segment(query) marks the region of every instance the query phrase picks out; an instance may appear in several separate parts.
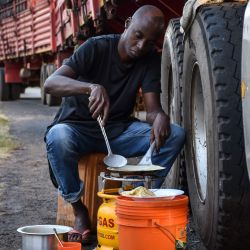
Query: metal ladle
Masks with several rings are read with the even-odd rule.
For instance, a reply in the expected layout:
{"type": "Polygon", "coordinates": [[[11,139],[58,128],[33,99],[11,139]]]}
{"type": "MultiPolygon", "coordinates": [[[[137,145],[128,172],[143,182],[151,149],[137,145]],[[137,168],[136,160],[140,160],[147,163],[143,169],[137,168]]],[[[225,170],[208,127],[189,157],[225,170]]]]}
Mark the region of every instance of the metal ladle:
{"type": "Polygon", "coordinates": [[[58,236],[56,228],[53,228],[54,233],[58,241],[62,248],[63,246],[63,245],[60,239],[59,240],[59,236],[58,236]]]}
{"type": "Polygon", "coordinates": [[[100,126],[102,133],[104,137],[108,152],[108,155],[104,157],[103,161],[108,167],[117,168],[125,166],[127,163],[127,159],[124,157],[120,155],[114,154],[112,153],[108,139],[104,128],[102,124],[102,120],[100,116],[98,116],[97,120],[100,126]]]}

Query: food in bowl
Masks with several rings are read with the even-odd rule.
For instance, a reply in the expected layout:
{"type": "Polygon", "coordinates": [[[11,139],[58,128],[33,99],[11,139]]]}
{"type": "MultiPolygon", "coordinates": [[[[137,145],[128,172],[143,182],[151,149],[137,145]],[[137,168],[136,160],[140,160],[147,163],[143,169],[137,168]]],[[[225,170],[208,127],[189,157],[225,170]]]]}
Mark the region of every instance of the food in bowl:
{"type": "Polygon", "coordinates": [[[155,196],[154,192],[153,192],[146,188],[142,186],[138,186],[140,187],[137,187],[129,191],[125,191],[121,192],[121,195],[129,196],[138,197],[153,197],[155,196]]]}

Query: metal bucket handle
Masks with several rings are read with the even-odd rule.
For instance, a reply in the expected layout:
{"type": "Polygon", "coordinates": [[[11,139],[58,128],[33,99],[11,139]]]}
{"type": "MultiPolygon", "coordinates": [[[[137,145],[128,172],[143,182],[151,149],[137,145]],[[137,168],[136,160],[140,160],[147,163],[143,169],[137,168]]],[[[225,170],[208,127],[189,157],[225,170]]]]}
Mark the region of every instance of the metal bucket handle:
{"type": "MultiPolygon", "coordinates": [[[[160,230],[175,244],[178,244],[176,243],[180,244],[181,242],[180,240],[176,239],[176,238],[166,227],[162,226],[156,222],[154,222],[154,225],[160,230]]],[[[179,246],[179,247],[175,249],[179,249],[181,250],[181,249],[185,250],[186,248],[186,246],[185,245],[181,245],[183,246],[179,246]]]]}

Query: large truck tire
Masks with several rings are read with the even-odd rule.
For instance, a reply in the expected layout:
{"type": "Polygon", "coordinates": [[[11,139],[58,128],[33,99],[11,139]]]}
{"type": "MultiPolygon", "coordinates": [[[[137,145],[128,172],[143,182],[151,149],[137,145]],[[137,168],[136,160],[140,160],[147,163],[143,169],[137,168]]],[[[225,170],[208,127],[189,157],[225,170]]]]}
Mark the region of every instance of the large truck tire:
{"type": "Polygon", "coordinates": [[[20,94],[24,92],[25,88],[23,84],[22,86],[22,83],[12,83],[10,87],[11,97],[12,100],[16,100],[20,98],[20,94]]]}
{"type": "Polygon", "coordinates": [[[4,68],[0,68],[0,101],[8,101],[10,98],[10,86],[5,83],[4,68]]]}
{"type": "MultiPolygon", "coordinates": [[[[163,49],[162,53],[161,74],[161,87],[162,91],[161,96],[161,102],[163,109],[170,117],[171,123],[176,123],[180,125],[182,120],[181,113],[181,94],[182,82],[183,54],[184,50],[183,41],[183,35],[180,31],[180,18],[170,19],[164,38],[163,49]]],[[[185,174],[184,167],[183,154],[182,152],[175,162],[165,180],[164,186],[168,188],[183,188],[185,182],[183,176],[185,174]]]]}
{"type": "Polygon", "coordinates": [[[250,186],[247,174],[247,168],[245,159],[241,101],[241,55],[242,33],[245,5],[240,3],[224,3],[200,8],[185,41],[183,68],[183,122],[187,135],[185,150],[189,194],[194,221],[204,243],[209,250],[237,250],[250,249],[250,186]]]}

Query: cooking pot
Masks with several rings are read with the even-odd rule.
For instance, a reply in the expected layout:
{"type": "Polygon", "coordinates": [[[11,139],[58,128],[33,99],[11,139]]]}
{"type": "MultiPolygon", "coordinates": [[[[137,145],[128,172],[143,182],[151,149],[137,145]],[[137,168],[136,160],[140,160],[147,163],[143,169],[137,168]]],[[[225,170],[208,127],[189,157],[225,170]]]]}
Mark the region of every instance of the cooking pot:
{"type": "Polygon", "coordinates": [[[59,238],[64,241],[67,241],[67,234],[72,228],[67,226],[57,225],[33,225],[29,226],[26,226],[18,228],[17,231],[22,234],[22,250],[57,250],[57,246],[58,242],[54,234],[53,228],[55,228],[57,231],[59,238]]]}

